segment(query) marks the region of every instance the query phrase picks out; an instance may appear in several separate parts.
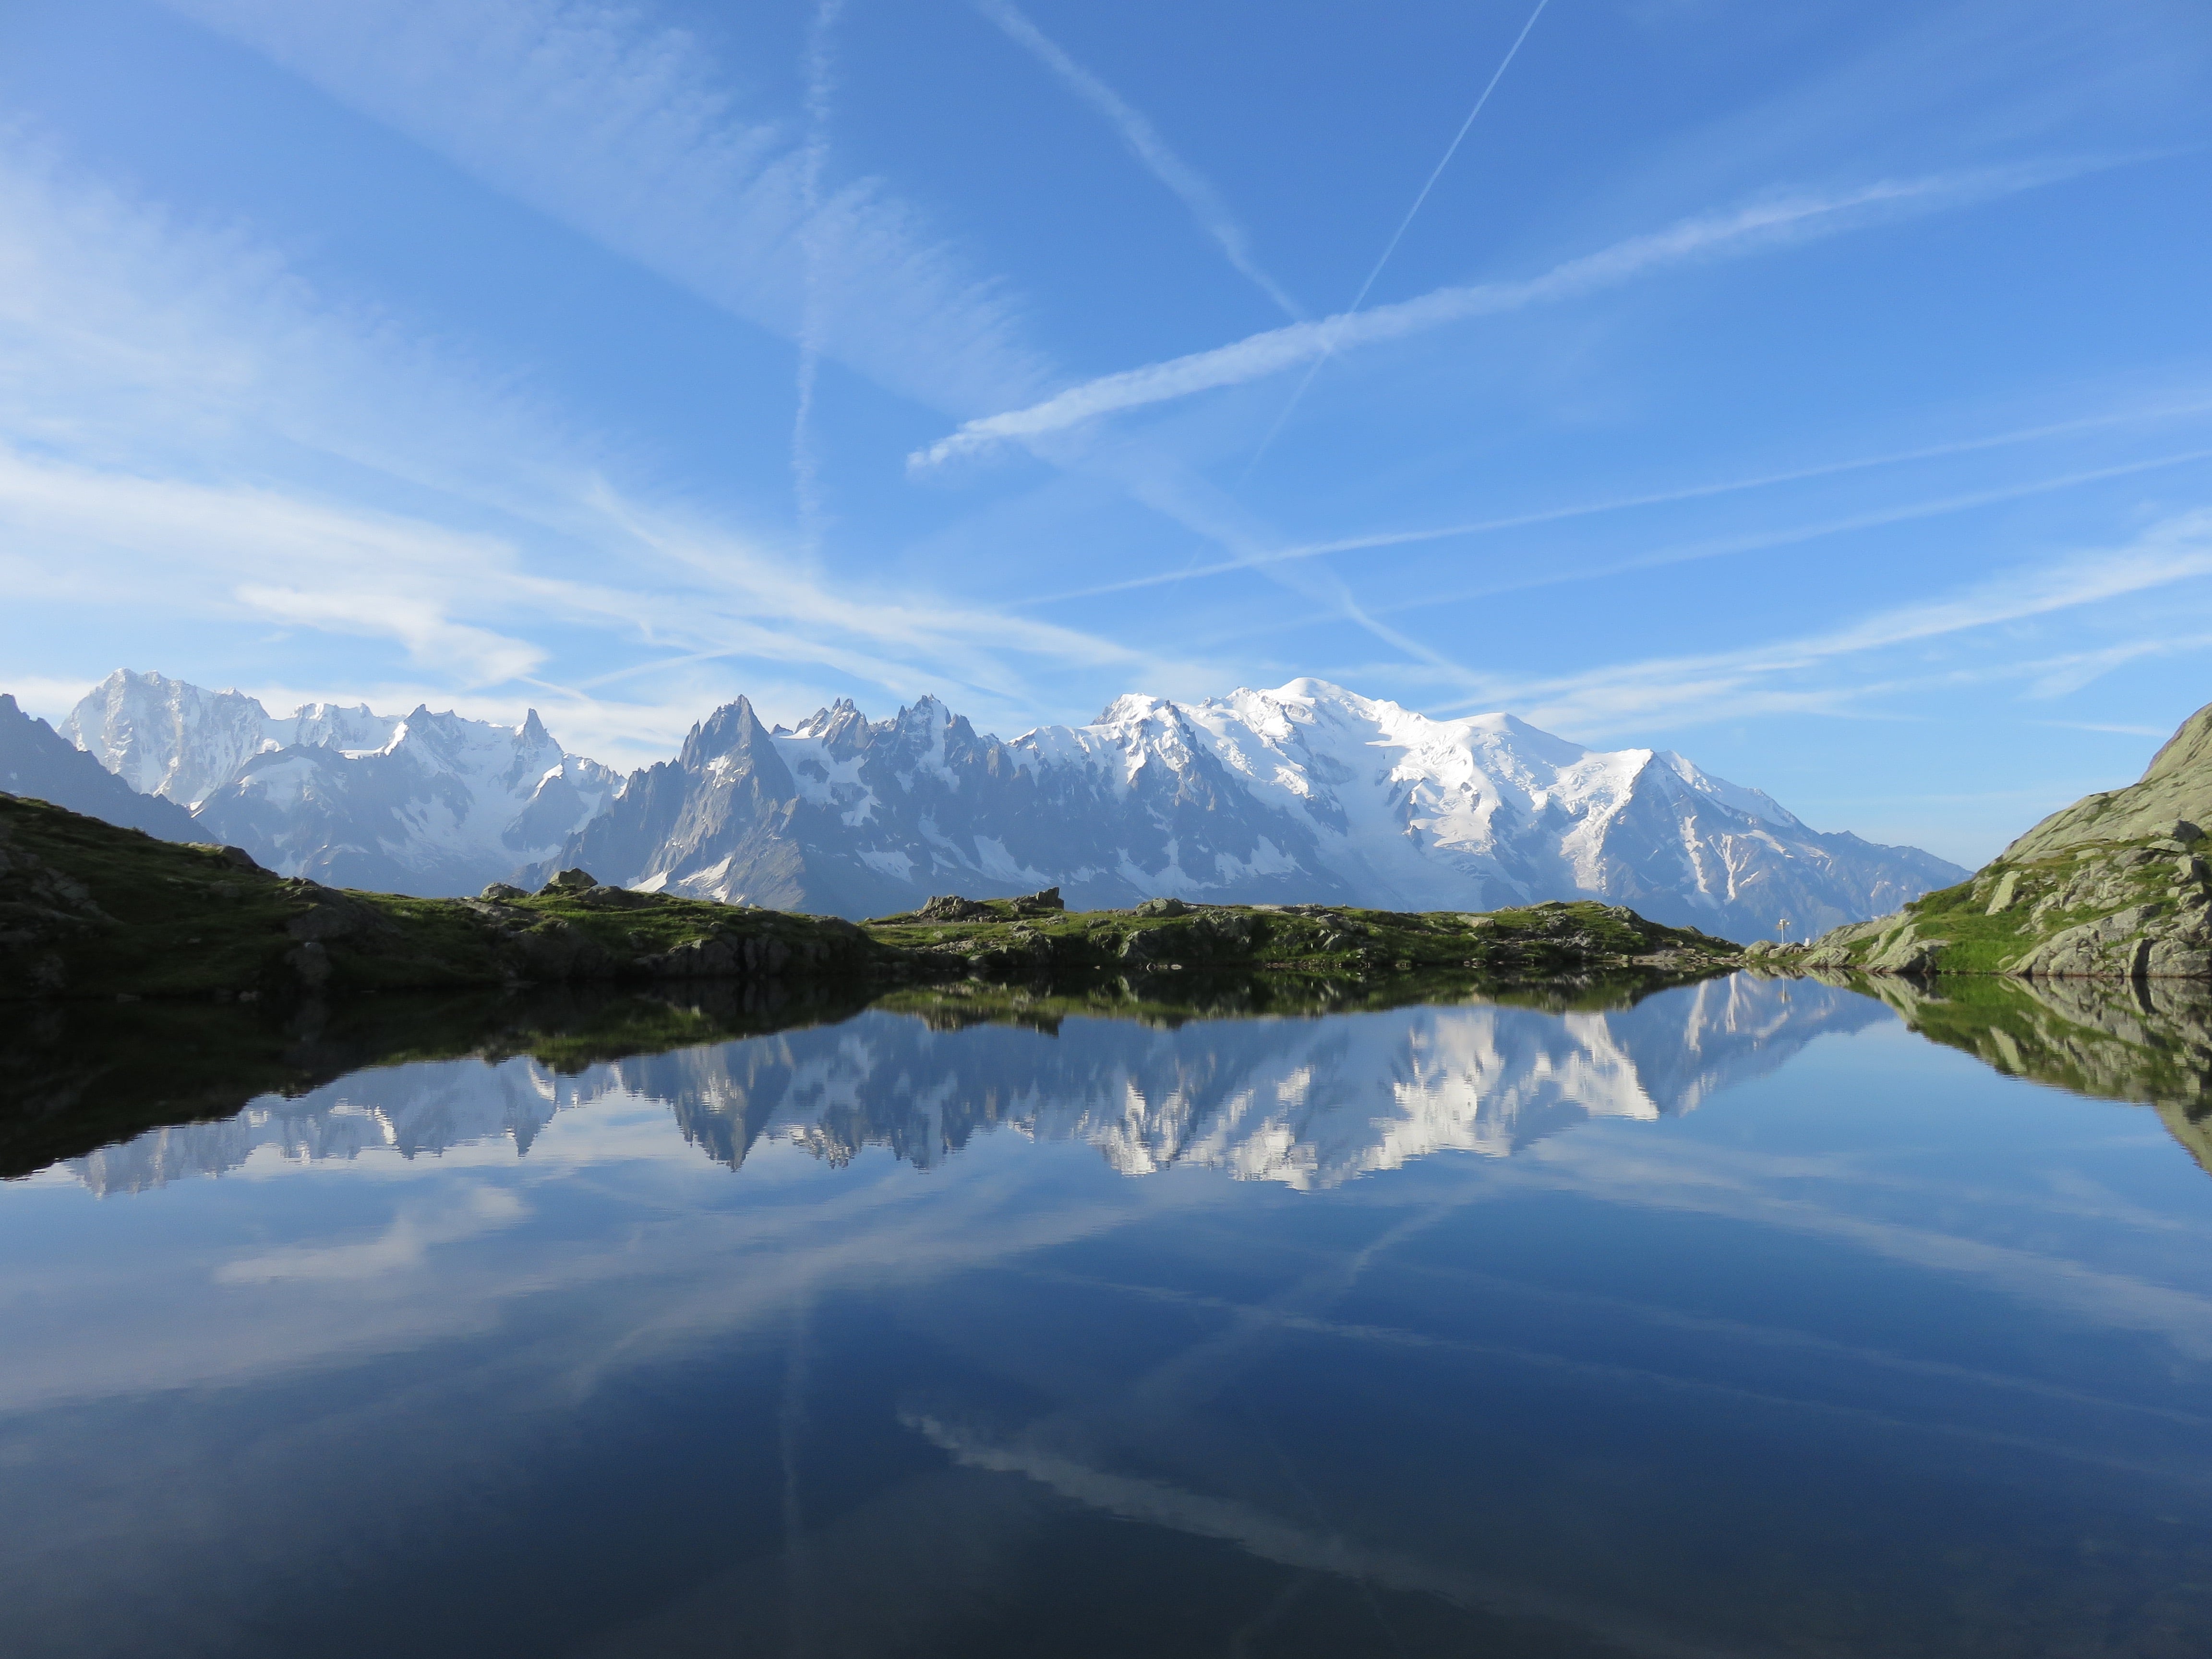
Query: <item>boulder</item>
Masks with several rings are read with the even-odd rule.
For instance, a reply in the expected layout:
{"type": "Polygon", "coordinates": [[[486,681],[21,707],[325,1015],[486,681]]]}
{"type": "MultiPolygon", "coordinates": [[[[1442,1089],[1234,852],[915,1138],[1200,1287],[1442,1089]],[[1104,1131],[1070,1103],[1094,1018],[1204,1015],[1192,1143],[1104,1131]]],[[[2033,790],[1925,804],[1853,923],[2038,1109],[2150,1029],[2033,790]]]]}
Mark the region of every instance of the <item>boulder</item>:
{"type": "Polygon", "coordinates": [[[958,896],[947,895],[931,897],[915,914],[925,921],[953,922],[990,919],[994,914],[986,904],[958,896]]]}

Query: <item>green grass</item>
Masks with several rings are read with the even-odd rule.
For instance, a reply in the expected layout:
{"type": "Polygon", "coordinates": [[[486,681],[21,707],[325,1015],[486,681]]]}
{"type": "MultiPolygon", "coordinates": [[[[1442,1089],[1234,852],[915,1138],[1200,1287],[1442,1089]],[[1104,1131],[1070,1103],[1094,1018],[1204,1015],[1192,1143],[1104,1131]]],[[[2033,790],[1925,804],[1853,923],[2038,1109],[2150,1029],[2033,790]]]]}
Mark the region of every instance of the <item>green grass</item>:
{"type": "MultiPolygon", "coordinates": [[[[2106,865],[2119,855],[2149,843],[2136,841],[2071,847],[2049,857],[2015,863],[1995,860],[1969,881],[1929,893],[1903,907],[1900,915],[1912,923],[1917,936],[1944,945],[1935,970],[1942,974],[1998,975],[2007,973],[2042,944],[2069,929],[2138,904],[2152,905],[2156,915],[2172,911],[2172,854],[2169,849],[2134,869],[2113,872],[2123,890],[2115,900],[2045,910],[2039,921],[2031,919],[2037,900],[2057,889],[2087,859],[2106,865]],[[2009,873],[2014,883],[2014,901],[1994,915],[1987,913],[1994,884],[2009,873]]],[[[1852,965],[1865,963],[1882,946],[1879,936],[1854,940],[1848,947],[1852,965]]]]}
{"type": "Polygon", "coordinates": [[[1012,901],[993,902],[990,918],[958,922],[887,917],[866,924],[872,937],[908,950],[956,951],[999,960],[1021,954],[1060,972],[1243,968],[1279,975],[1369,978],[1441,971],[1553,976],[1667,953],[1715,963],[1734,960],[1737,947],[1696,932],[1660,927],[1620,908],[1589,902],[1560,902],[1475,915],[1451,912],[1403,913],[1352,907],[1194,906],[1183,915],[1146,915],[1142,910],[1021,915],[1012,901]]]}
{"type": "Polygon", "coordinates": [[[239,866],[216,849],[166,843],[38,802],[0,797],[0,997],[273,997],[480,988],[523,981],[672,980],[671,951],[709,940],[737,955],[711,970],[757,982],[811,980],[859,985],[967,978],[1023,984],[1184,974],[1264,976],[1276,986],[1243,994],[1328,1002],[1413,982],[1577,980],[1654,963],[1671,971],[1720,971],[1739,959],[1728,942],[1649,922],[1623,908],[1588,902],[1549,903],[1479,915],[1347,908],[1146,905],[1126,911],[1032,913],[1017,901],[992,902],[982,917],[960,923],[889,917],[869,924],[605,889],[549,891],[497,903],[336,890],[239,866]]]}

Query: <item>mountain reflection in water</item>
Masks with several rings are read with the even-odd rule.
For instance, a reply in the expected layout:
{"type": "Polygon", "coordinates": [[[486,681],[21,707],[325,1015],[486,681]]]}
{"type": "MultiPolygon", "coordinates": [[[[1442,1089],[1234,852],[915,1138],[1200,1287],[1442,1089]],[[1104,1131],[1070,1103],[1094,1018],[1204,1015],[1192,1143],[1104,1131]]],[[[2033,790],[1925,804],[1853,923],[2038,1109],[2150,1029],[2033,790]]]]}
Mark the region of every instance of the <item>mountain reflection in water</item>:
{"type": "Polygon", "coordinates": [[[291,1160],[347,1159],[374,1149],[410,1158],[503,1137],[522,1155],[555,1114],[617,1096],[667,1102],[685,1139],[735,1170],[763,1137],[797,1144],[834,1164],[878,1146],[921,1170],[933,1167],[981,1132],[1006,1127],[1038,1139],[1088,1141],[1125,1176],[1189,1164],[1317,1189],[1448,1149],[1500,1157],[1595,1117],[1652,1119],[1688,1112],[1715,1091],[1771,1071],[1821,1031],[1853,1030],[1883,1017],[1878,1004],[1826,985],[1735,976],[1664,991],[1623,1006],[1560,1013],[1487,1001],[1330,1017],[1190,1021],[1172,1026],[1078,1018],[1057,1021],[1054,1031],[872,1012],[843,1023],[608,1062],[569,1076],[520,1056],[493,1066],[425,1065],[362,1071],[291,1098],[264,1097],[231,1120],[167,1127],[70,1162],[82,1182],[99,1194],[142,1191],[181,1177],[237,1169],[258,1152],[291,1160]]]}
{"type": "Polygon", "coordinates": [[[0,1188],[0,1583],[9,1656],[170,1652],[236,1659],[740,1655],[746,1659],[1115,1659],[1122,1655],[1837,1656],[1837,1659],[2165,1659],[2205,1651],[2212,1592],[2212,1185],[2167,1133],[2203,1158],[2209,1000],[2191,988],[1819,981],[1732,979],[1307,1014],[1014,995],[900,994],[875,1008],[594,999],[325,1009],[282,1024],[97,1009],[48,1021],[0,1085],[0,1152],[71,1148],[0,1188]],[[93,1124],[164,1123],[94,1151],[70,1124],[88,1105],[93,1124]]]}

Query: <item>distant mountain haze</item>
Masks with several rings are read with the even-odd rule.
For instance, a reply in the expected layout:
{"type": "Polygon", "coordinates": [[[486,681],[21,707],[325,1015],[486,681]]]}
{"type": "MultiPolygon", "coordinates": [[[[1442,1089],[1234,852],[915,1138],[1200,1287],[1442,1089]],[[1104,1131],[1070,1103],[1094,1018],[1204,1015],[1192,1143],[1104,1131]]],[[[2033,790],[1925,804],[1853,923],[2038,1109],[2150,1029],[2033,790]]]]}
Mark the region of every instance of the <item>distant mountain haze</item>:
{"type": "Polygon", "coordinates": [[[124,827],[138,829],[167,841],[191,842],[205,839],[188,811],[169,801],[139,791],[110,772],[41,720],[23,713],[12,695],[0,693],[0,787],[9,793],[35,798],[124,827]]]}
{"type": "Polygon", "coordinates": [[[518,728],[418,708],[405,716],[380,716],[365,707],[306,704],[287,717],[271,717],[258,701],[234,691],[216,693],[161,676],[118,671],[78,704],[65,728],[105,768],[127,780],[192,804],[201,838],[243,846],[270,869],[336,885],[438,896],[471,893],[553,852],[610,802],[618,779],[610,769],[565,752],[532,712],[518,728]]]}
{"type": "Polygon", "coordinates": [[[766,726],[743,696],[693,727],[677,757],[620,779],[599,763],[565,752],[533,713],[517,728],[417,709],[401,718],[319,703],[275,718],[252,697],[120,670],[80,702],[64,731],[106,770],[145,792],[195,804],[198,837],[241,844],[273,869],[338,884],[440,896],[580,864],[604,881],[700,897],[859,917],[909,910],[936,892],[1002,896],[1057,884],[1072,908],[1115,908],[1159,895],[1212,902],[1334,902],[1403,909],[1484,909],[1552,898],[1596,897],[1741,940],[1774,936],[1783,917],[1796,937],[1882,913],[1967,872],[1926,853],[1812,830],[1765,793],[1717,779],[1669,750],[1591,750],[1501,713],[1443,721],[1312,678],[1194,703],[1125,696],[1085,726],[1043,726],[1009,740],[982,733],[933,696],[875,722],[843,700],[793,729],[766,726]]]}

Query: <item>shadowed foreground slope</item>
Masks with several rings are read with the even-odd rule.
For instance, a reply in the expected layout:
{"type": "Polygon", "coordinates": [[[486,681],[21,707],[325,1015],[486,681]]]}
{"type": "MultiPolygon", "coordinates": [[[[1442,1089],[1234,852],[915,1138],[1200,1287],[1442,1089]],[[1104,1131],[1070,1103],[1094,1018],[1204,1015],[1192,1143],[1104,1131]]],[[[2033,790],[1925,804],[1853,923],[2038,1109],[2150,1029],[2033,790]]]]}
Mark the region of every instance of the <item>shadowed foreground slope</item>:
{"type": "Polygon", "coordinates": [[[1516,979],[1597,975],[1638,966],[1694,975],[1735,964],[1739,952],[1725,941],[1649,922],[1620,907],[1556,903],[1485,915],[1389,913],[1323,906],[1197,907],[1158,899],[1126,911],[1069,914],[1053,891],[1013,901],[934,900],[921,911],[867,924],[604,887],[580,871],[565,872],[536,895],[496,885],[477,899],[439,900],[349,891],[268,874],[235,849],[170,845],[38,802],[0,795],[0,998],[199,996],[287,999],[351,992],[585,982],[811,981],[854,987],[973,978],[1010,983],[1212,972],[1364,982],[1435,974],[1516,979]]]}

